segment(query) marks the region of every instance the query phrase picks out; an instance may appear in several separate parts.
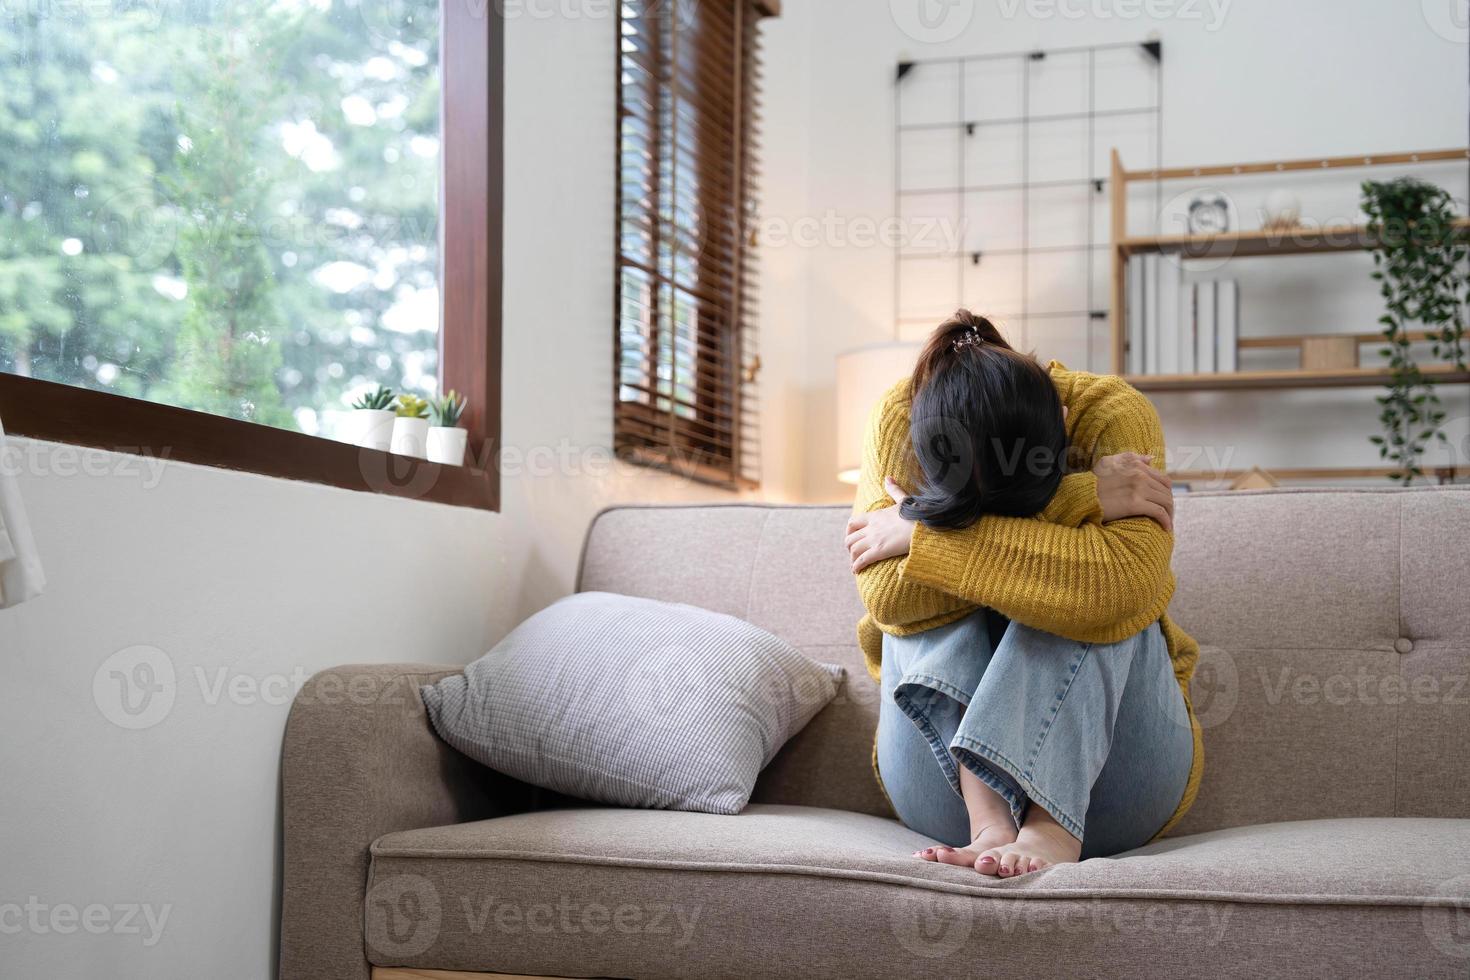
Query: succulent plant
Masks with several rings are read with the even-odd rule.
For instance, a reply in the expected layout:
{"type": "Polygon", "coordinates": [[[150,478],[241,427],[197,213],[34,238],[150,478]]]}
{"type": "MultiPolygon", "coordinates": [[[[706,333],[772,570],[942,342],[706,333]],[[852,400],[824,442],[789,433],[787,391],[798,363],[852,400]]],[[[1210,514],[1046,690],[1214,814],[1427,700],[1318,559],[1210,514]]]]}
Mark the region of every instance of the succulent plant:
{"type": "Polygon", "coordinates": [[[394,398],[393,390],[380,385],[375,391],[366,393],[352,403],[353,409],[382,410],[391,408],[394,398]]]}
{"type": "Polygon", "coordinates": [[[466,399],[455,391],[451,389],[441,397],[433,400],[432,405],[434,425],[442,427],[453,427],[457,426],[466,407],[466,399]]]}
{"type": "Polygon", "coordinates": [[[403,394],[398,397],[398,403],[395,410],[398,417],[407,418],[428,418],[430,410],[430,405],[426,400],[410,394],[403,394]]]}

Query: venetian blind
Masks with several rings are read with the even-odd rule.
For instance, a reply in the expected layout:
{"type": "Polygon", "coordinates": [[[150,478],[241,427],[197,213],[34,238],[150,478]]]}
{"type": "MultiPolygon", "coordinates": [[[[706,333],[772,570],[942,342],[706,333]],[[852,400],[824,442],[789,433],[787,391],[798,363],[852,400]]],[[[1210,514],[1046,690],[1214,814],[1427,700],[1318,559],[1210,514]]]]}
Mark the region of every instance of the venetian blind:
{"type": "Polygon", "coordinates": [[[620,456],[722,484],[748,487],[758,479],[756,315],[752,241],[754,227],[759,89],[759,21],[776,11],[772,0],[627,0],[620,4],[618,111],[618,168],[615,332],[616,344],[615,445],[620,456]]]}

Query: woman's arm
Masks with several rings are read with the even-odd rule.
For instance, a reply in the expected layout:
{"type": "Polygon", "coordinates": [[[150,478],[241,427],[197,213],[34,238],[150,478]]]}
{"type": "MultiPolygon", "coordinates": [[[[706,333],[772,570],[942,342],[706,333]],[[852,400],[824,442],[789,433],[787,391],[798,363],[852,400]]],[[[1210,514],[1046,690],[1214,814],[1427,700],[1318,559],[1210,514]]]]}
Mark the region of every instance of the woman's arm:
{"type": "MultiPolygon", "coordinates": [[[[899,384],[871,412],[865,434],[863,458],[852,520],[848,523],[848,542],[868,516],[896,505],[888,484],[890,474],[910,480],[908,452],[909,438],[906,386],[899,384]]],[[[954,609],[954,595],[942,587],[932,587],[903,576],[903,562],[896,560],[868,560],[854,566],[861,599],[874,620],[886,626],[897,627],[927,620],[954,609]]],[[[1097,492],[1097,479],[1092,472],[1065,476],[1057,493],[1036,520],[1074,527],[1102,519],[1097,492]]],[[[909,551],[911,525],[904,524],[901,549],[891,551],[898,557],[909,551]]]]}
{"type": "MultiPolygon", "coordinates": [[[[1024,624],[1085,642],[1115,642],[1140,630],[1162,615],[1172,594],[1172,534],[1158,521],[1144,517],[1109,520],[1099,499],[1095,475],[1067,476],[1056,498],[1040,518],[985,517],[962,531],[939,531],[912,525],[908,556],[880,560],[858,571],[859,587],[873,616],[889,626],[922,620],[925,615],[910,615],[919,604],[931,615],[946,609],[944,602],[915,602],[936,592],[992,608],[1024,624]],[[1081,519],[1073,527],[1049,518],[1081,519]]],[[[1119,382],[1105,404],[1092,409],[1107,422],[1086,437],[1098,452],[1147,454],[1162,472],[1164,436],[1155,411],[1141,394],[1119,382]]],[[[865,454],[864,491],[858,502],[874,512],[890,506],[891,496],[881,489],[881,471],[870,486],[867,472],[870,454],[874,465],[888,464],[893,432],[870,431],[873,453],[865,454]]],[[[872,517],[874,524],[896,520],[896,511],[872,517]]],[[[860,526],[866,519],[861,513],[853,522],[860,526]]]]}
{"type": "MultiPolygon", "coordinates": [[[[855,500],[853,521],[849,521],[848,530],[852,531],[854,521],[896,504],[883,485],[888,474],[907,479],[908,423],[906,386],[901,384],[890,391],[871,411],[865,433],[861,472],[855,500]]],[[[895,560],[875,562],[855,575],[860,596],[871,617],[883,626],[898,627],[927,620],[954,607],[953,597],[944,592],[901,578],[901,561],[895,560]]]]}
{"type": "Polygon", "coordinates": [[[914,528],[910,554],[899,562],[904,580],[944,590],[961,599],[991,608],[1022,624],[1083,642],[1114,643],[1140,631],[1164,614],[1174,587],[1170,564],[1173,536],[1148,517],[1068,528],[1029,518],[988,517],[962,531],[935,531],[919,525],[914,528]]]}

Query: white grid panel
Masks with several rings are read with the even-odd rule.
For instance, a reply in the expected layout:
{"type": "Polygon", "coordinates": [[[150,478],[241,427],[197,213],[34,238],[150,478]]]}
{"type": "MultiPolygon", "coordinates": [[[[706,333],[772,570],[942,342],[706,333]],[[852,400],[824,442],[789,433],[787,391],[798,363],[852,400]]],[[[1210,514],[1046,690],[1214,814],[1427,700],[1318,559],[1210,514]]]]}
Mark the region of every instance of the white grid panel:
{"type": "Polygon", "coordinates": [[[1115,146],[1132,167],[1159,165],[1161,76],[1157,45],[1130,44],[902,62],[897,73],[895,211],[907,227],[941,227],[946,233],[905,237],[896,252],[895,315],[898,334],[905,339],[919,339],[956,308],[964,306],[995,318],[1015,346],[1084,370],[1109,370],[1108,315],[1109,153],[1115,146]]]}

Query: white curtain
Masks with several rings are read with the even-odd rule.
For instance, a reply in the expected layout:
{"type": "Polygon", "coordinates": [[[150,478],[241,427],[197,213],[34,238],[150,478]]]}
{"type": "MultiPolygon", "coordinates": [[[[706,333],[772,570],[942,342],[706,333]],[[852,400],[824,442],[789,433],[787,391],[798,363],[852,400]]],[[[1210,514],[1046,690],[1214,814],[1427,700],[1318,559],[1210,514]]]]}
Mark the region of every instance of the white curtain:
{"type": "Polygon", "coordinates": [[[7,448],[3,425],[0,423],[0,608],[16,605],[40,594],[46,583],[15,477],[19,469],[19,457],[7,448]]]}

